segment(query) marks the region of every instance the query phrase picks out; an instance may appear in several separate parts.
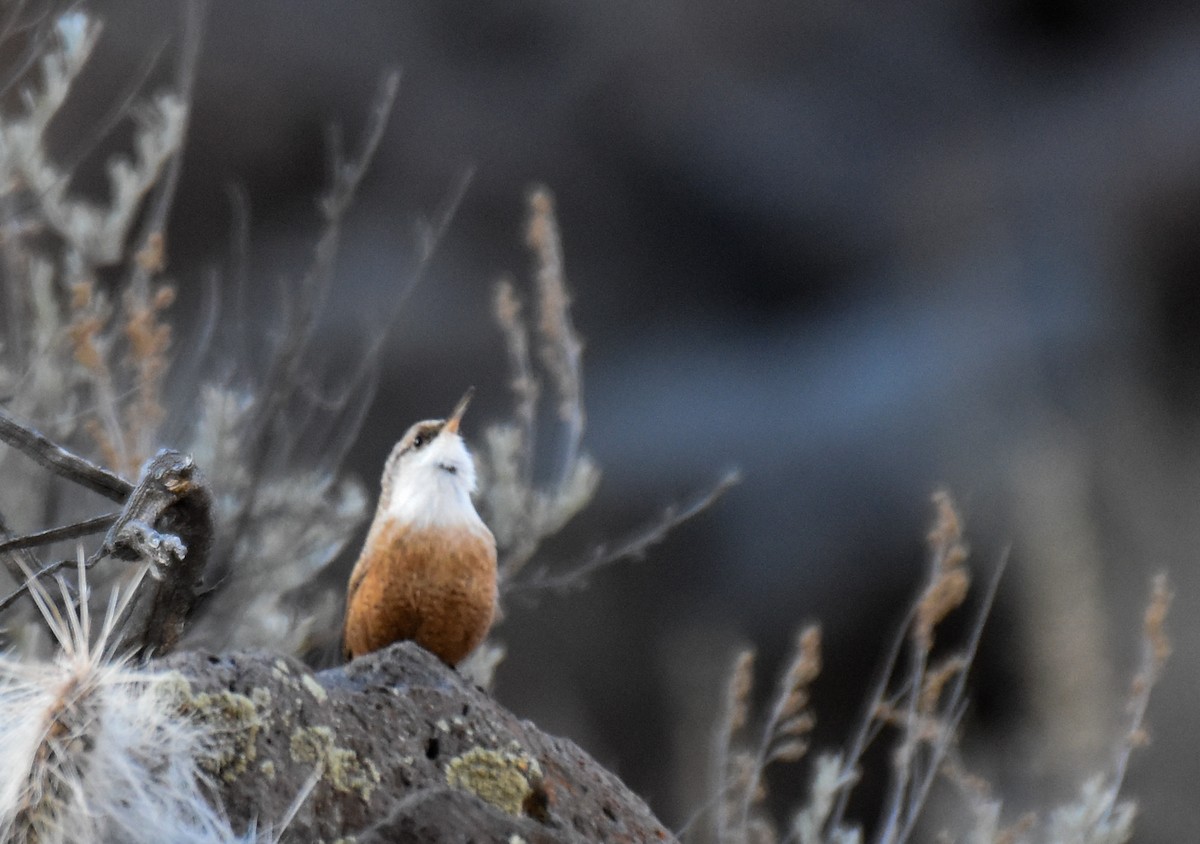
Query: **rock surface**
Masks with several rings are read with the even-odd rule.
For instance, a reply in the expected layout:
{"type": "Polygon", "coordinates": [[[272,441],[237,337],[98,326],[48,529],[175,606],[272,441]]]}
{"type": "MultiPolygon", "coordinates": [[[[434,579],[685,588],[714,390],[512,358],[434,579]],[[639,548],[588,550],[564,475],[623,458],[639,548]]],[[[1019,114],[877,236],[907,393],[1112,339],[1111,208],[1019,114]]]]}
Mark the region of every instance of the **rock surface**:
{"type": "Polygon", "coordinates": [[[202,760],[236,829],[256,821],[260,830],[279,823],[311,781],[315,782],[287,828],[284,840],[380,842],[646,842],[675,840],[639,798],[571,741],[550,736],[518,718],[418,646],[404,641],[334,669],[314,673],[298,661],[256,652],[216,656],[196,651],[176,654],[154,663],[159,670],[177,672],[181,709],[210,728],[212,740],[202,760]]]}

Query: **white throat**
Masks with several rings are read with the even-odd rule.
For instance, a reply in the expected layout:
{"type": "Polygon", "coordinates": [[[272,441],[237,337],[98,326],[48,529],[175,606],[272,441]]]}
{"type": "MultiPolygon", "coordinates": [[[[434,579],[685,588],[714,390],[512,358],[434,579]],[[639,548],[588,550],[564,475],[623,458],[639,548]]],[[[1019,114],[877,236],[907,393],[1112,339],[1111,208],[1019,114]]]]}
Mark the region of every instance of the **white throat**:
{"type": "Polygon", "coordinates": [[[477,527],[486,529],[471,499],[476,485],[476,474],[473,460],[460,436],[456,433],[443,432],[421,449],[401,455],[393,468],[388,501],[382,502],[381,515],[415,527],[477,527]]]}

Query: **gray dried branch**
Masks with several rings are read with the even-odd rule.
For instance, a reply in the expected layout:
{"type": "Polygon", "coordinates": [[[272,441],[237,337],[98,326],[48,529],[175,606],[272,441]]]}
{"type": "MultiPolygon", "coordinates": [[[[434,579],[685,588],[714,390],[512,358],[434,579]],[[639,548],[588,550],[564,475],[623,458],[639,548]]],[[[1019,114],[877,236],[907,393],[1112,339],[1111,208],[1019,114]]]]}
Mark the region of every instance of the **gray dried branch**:
{"type": "Polygon", "coordinates": [[[339,144],[330,144],[330,184],[319,204],[323,219],[323,226],[315,244],[312,262],[296,292],[288,298],[293,307],[283,334],[283,343],[272,356],[271,366],[264,380],[266,392],[255,401],[259,408],[253,416],[252,427],[245,434],[251,443],[248,453],[252,460],[250,472],[251,484],[247,492],[242,521],[251,513],[269,460],[274,452],[270,443],[283,410],[302,385],[300,376],[322,306],[327,297],[340,244],[344,216],[380,142],[399,86],[399,71],[392,71],[381,79],[366,128],[355,156],[348,160],[343,157],[339,144]]]}
{"type": "Polygon", "coordinates": [[[961,521],[948,495],[940,491],[933,496],[937,514],[934,527],[928,538],[931,554],[930,571],[927,582],[917,603],[912,625],[907,633],[912,642],[908,649],[909,670],[898,699],[880,701],[876,717],[899,718],[900,739],[892,758],[893,767],[880,841],[904,841],[923,803],[924,792],[937,770],[956,729],[960,712],[954,701],[947,710],[939,711],[937,700],[927,709],[922,709],[935,628],[966,599],[970,577],[965,566],[967,552],[962,540],[961,521]]]}
{"type": "Polygon", "coordinates": [[[666,540],[673,530],[711,507],[731,488],[741,482],[740,473],[731,469],[710,488],[683,505],[672,504],[667,506],[660,515],[625,539],[614,544],[601,543],[583,560],[564,566],[561,571],[551,571],[545,568],[539,569],[528,576],[506,584],[505,593],[511,595],[527,595],[534,592],[564,592],[584,588],[595,573],[619,561],[642,558],[648,550],[666,540]]]}
{"type": "Polygon", "coordinates": [[[400,83],[400,73],[393,71],[381,78],[367,124],[354,158],[344,158],[339,144],[330,146],[330,184],[319,204],[324,222],[313,250],[313,259],[297,291],[288,298],[292,306],[281,334],[282,342],[271,355],[261,394],[246,395],[247,406],[239,410],[236,426],[207,430],[208,436],[221,439],[220,449],[236,442],[234,460],[246,460],[246,467],[239,473],[241,481],[236,488],[236,509],[223,515],[224,528],[215,555],[219,566],[211,573],[215,583],[223,583],[230,571],[239,571],[234,562],[239,548],[247,545],[265,485],[270,483],[270,462],[280,459],[281,426],[286,422],[287,409],[305,387],[302,374],[323,301],[327,298],[341,241],[343,219],[380,142],[400,83]]]}
{"type": "MultiPolygon", "coordinates": [[[[14,583],[19,583],[25,580],[25,571],[37,571],[41,566],[40,562],[28,547],[15,546],[11,545],[17,538],[0,518],[0,536],[5,537],[5,545],[10,546],[0,553],[0,560],[14,583]]],[[[0,604],[0,612],[6,608],[8,604],[0,604]]]]}
{"type": "Polygon", "coordinates": [[[735,767],[735,741],[748,720],[754,683],[755,650],[746,647],[736,655],[726,686],[721,715],[714,733],[715,738],[712,769],[713,785],[711,805],[715,841],[720,841],[724,832],[730,828],[730,816],[736,806],[736,795],[745,788],[748,777],[743,765],[740,770],[735,767]]]}
{"type": "Polygon", "coordinates": [[[54,443],[47,437],[31,427],[20,424],[5,412],[0,411],[0,439],[21,451],[38,463],[51,471],[111,500],[123,503],[133,489],[133,484],[54,443]]]}
{"type": "MultiPolygon", "coordinates": [[[[145,466],[137,483],[129,487],[120,513],[11,539],[0,544],[0,553],[70,537],[82,536],[109,522],[105,539],[83,564],[88,568],[107,556],[147,564],[155,579],[137,594],[130,617],[125,621],[123,647],[138,654],[165,653],[175,646],[194,604],[197,586],[205,568],[213,534],[211,493],[191,458],[165,448],[145,466]]],[[[112,493],[114,477],[33,430],[0,413],[0,437],[69,479],[100,492],[112,493]]],[[[0,611],[8,607],[41,579],[55,574],[68,563],[63,560],[35,570],[17,561],[27,572],[21,587],[0,601],[0,611]]]]}
{"type": "MultiPolygon", "coordinates": [[[[18,536],[13,536],[0,542],[0,554],[7,554],[15,551],[48,545],[58,542],[84,537],[108,530],[118,518],[119,513],[110,513],[82,520],[72,524],[44,530],[18,536]]],[[[0,602],[0,610],[4,607],[0,602]]]]}

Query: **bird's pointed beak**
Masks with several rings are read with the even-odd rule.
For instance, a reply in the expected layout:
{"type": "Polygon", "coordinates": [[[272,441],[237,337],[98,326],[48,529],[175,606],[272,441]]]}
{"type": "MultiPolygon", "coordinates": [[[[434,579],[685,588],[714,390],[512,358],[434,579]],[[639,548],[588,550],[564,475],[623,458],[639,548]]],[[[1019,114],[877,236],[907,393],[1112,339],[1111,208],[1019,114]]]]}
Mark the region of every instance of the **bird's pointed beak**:
{"type": "Polygon", "coordinates": [[[473,396],[474,391],[474,387],[470,387],[457,404],[451,415],[447,420],[443,427],[442,432],[454,433],[458,433],[460,422],[473,396]]]}

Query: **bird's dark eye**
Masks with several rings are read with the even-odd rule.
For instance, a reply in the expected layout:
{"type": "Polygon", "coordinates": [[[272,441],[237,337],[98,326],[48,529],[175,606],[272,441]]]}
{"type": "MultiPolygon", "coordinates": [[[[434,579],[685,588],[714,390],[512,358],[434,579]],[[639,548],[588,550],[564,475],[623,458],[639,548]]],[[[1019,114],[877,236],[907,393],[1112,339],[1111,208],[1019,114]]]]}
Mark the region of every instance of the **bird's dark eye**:
{"type": "Polygon", "coordinates": [[[437,436],[441,428],[441,425],[427,425],[420,428],[416,431],[411,444],[411,449],[415,451],[420,449],[434,440],[437,436]]]}

